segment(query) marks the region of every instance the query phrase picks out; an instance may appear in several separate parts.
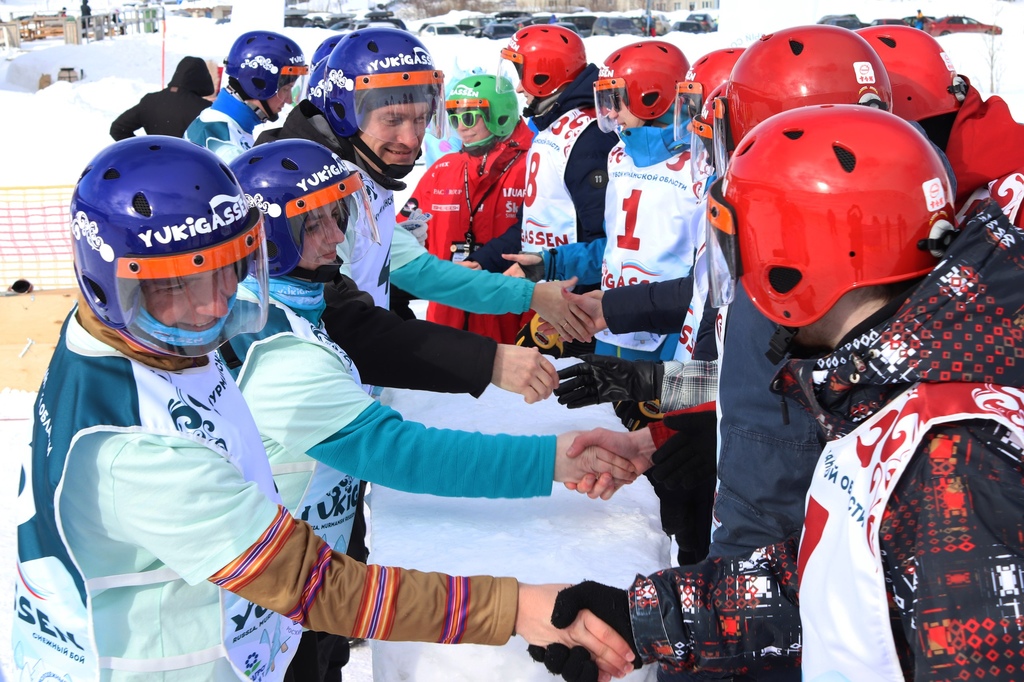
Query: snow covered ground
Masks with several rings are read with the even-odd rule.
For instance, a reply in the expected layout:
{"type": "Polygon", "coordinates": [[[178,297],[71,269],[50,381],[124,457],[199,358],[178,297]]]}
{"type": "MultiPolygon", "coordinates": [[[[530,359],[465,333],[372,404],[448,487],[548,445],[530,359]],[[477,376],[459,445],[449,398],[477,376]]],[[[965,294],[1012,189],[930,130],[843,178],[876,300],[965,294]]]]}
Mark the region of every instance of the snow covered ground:
{"type": "MultiPolygon", "coordinates": [[[[551,499],[510,502],[457,501],[378,490],[374,493],[377,561],[428,569],[509,574],[531,581],[573,581],[589,577],[624,586],[636,571],[649,571],[668,564],[668,549],[657,530],[656,503],[643,482],[604,505],[559,489],[551,499]]],[[[0,147],[0,186],[73,184],[88,160],[109,143],[109,123],[146,93],[160,89],[162,56],[168,79],[180,58],[189,54],[220,62],[242,28],[237,23],[215,24],[213,20],[168,17],[166,34],[133,35],[71,47],[59,39],[26,42],[0,59],[0,122],[4,131],[0,147]],[[40,75],[49,74],[55,82],[63,66],[84,72],[84,79],[76,83],[58,82],[37,92],[40,75]]],[[[670,34],[664,38],[680,46],[692,60],[719,47],[748,44],[762,32],[818,20],[823,14],[855,12],[864,20],[912,15],[919,6],[934,17],[964,12],[963,0],[930,0],[922,5],[900,0],[795,0],[784,5],[753,0],[722,0],[720,32],[700,35],[670,34]]],[[[371,664],[368,646],[357,649],[345,680],[365,682],[371,679],[474,680],[485,676],[504,680],[553,679],[526,658],[522,639],[502,649],[387,645],[371,664]]],[[[515,397],[490,388],[481,401],[408,392],[384,394],[400,411],[432,425],[523,433],[552,433],[572,428],[617,423],[609,409],[597,408],[570,414],[552,401],[528,407],[515,397]]],[[[953,35],[940,39],[956,66],[985,96],[995,91],[1009,103],[1019,121],[1024,117],[1024,2],[975,0],[967,11],[974,19],[1003,26],[1003,36],[953,35]]],[[[33,394],[0,389],[0,442],[11,444],[0,455],[0,524],[0,603],[11,595],[14,544],[13,507],[19,460],[28,441],[33,394]]],[[[458,36],[423,37],[440,68],[452,77],[477,67],[493,73],[502,43],[458,36]]],[[[589,59],[596,62],[633,39],[626,37],[596,37],[585,40],[589,59]]],[[[57,9],[42,1],[0,0],[0,18],[57,9]]],[[[10,649],[10,620],[0,618],[0,674],[16,680],[10,649]]],[[[292,36],[309,55],[328,34],[320,29],[276,29],[292,36]]],[[[105,0],[92,0],[94,14],[118,6],[105,0]]],[[[419,167],[409,179],[413,186],[423,169],[419,167]]]]}

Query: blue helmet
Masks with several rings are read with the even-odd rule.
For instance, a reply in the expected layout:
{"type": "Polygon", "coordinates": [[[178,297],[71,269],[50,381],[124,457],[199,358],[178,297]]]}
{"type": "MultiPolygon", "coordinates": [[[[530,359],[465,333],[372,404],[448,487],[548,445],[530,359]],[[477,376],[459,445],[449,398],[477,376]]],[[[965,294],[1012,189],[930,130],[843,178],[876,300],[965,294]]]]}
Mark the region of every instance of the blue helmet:
{"type": "Polygon", "coordinates": [[[321,43],[316,49],[311,60],[311,64],[316,64],[327,57],[345,34],[341,33],[337,33],[330,36],[321,43]]]}
{"type": "Polygon", "coordinates": [[[263,226],[259,211],[250,208],[234,175],[215,154],[183,139],[163,136],[147,136],[123,140],[107,147],[90,162],[77,183],[70,204],[72,242],[76,275],[83,297],[98,319],[144,351],[188,357],[206,354],[237,333],[259,331],[266,320],[266,259],[263,226]],[[237,283],[249,276],[258,293],[244,303],[236,299],[237,283]]]}
{"type": "Polygon", "coordinates": [[[230,165],[250,204],[262,211],[266,225],[270,276],[291,275],[314,281],[329,281],[336,275],[340,262],[311,269],[299,267],[306,237],[320,230],[337,228],[341,234],[333,233],[325,237],[341,243],[347,262],[359,258],[371,243],[379,243],[373,215],[361,177],[357,169],[320,144],[305,139],[281,139],[268,144],[258,145],[235,158],[230,165]]]}
{"type": "Polygon", "coordinates": [[[429,105],[424,120],[427,130],[437,137],[444,137],[445,130],[443,73],[435,68],[432,57],[421,42],[411,34],[396,28],[373,27],[346,34],[328,56],[324,81],[324,112],[333,131],[341,138],[353,137],[362,128],[367,114],[381,107],[425,103],[429,105]]]}
{"type": "Polygon", "coordinates": [[[226,59],[225,72],[238,83],[242,90],[241,95],[245,99],[268,100],[284,87],[293,87],[300,77],[309,72],[301,49],[296,42],[283,35],[268,31],[251,31],[242,34],[233,44],[226,59]]]}

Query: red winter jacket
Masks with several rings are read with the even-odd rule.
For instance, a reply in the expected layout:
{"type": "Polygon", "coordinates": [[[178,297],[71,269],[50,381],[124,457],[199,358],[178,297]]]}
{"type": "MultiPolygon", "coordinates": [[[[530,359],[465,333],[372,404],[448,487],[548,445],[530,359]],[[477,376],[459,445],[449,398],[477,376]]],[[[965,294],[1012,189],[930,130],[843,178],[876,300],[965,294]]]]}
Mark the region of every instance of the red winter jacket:
{"type": "MultiPolygon", "coordinates": [[[[525,173],[526,153],[532,141],[532,132],[521,119],[510,137],[496,145],[483,156],[471,156],[464,151],[443,155],[424,174],[411,196],[406,209],[417,208],[432,215],[428,227],[427,249],[438,258],[452,259],[452,244],[461,246],[470,227],[470,204],[475,210],[471,228],[475,245],[479,246],[502,234],[517,223],[517,215],[525,194],[525,173]],[[467,184],[469,195],[468,201],[466,195],[467,184]]],[[[477,333],[494,339],[501,343],[513,343],[521,325],[519,314],[493,315],[470,314],[458,309],[431,302],[427,312],[427,320],[477,333]]],[[[405,220],[400,213],[398,221],[405,220]]]]}

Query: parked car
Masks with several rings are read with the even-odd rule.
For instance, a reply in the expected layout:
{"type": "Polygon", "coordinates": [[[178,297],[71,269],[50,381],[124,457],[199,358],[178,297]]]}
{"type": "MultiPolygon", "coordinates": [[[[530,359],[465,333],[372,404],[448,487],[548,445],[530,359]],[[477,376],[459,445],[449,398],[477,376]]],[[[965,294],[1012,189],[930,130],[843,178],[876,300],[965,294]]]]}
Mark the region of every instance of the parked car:
{"type": "Polygon", "coordinates": [[[671,29],[673,32],[700,33],[706,32],[706,27],[699,22],[687,20],[681,20],[673,23],[671,29]]]}
{"type": "Polygon", "coordinates": [[[965,16],[947,16],[933,21],[926,22],[925,29],[931,36],[944,36],[953,33],[983,33],[993,35],[1002,35],[1002,27],[995,25],[986,24],[965,16]]]}
{"type": "Polygon", "coordinates": [[[818,24],[832,25],[854,30],[870,25],[863,22],[854,14],[843,14],[841,15],[827,15],[818,20],[818,24]]]}
{"type": "Polygon", "coordinates": [[[605,35],[626,35],[643,36],[642,31],[629,17],[621,16],[600,16],[595,21],[590,32],[592,36],[605,35]]]}
{"type": "Polygon", "coordinates": [[[449,24],[437,24],[431,23],[421,27],[419,31],[419,35],[439,36],[444,35],[462,35],[462,31],[457,26],[449,24]]]}
{"type": "Polygon", "coordinates": [[[565,21],[560,21],[553,24],[548,25],[554,26],[558,26],[574,32],[578,34],[581,33],[579,29],[575,24],[565,21]]]}
{"type": "Polygon", "coordinates": [[[703,32],[712,32],[717,31],[717,22],[713,16],[707,13],[691,13],[686,17],[685,21],[694,21],[700,23],[703,28],[703,32]]]}
{"type": "Polygon", "coordinates": [[[870,22],[870,25],[874,26],[887,25],[909,25],[905,19],[893,18],[882,18],[880,19],[875,19],[870,22]]]}
{"type": "Polygon", "coordinates": [[[485,15],[465,17],[456,25],[465,35],[475,35],[487,24],[493,21],[492,17],[485,15]]]}
{"type": "Polygon", "coordinates": [[[355,28],[364,28],[368,25],[379,25],[380,22],[385,22],[403,30],[408,31],[407,27],[403,20],[395,16],[391,11],[385,10],[381,11],[375,10],[366,13],[361,21],[356,24],[355,28]]]}
{"type": "MultiPolygon", "coordinates": [[[[916,15],[912,15],[903,18],[903,22],[909,26],[914,27],[918,18],[916,15]]],[[[936,18],[932,16],[924,15],[925,26],[930,22],[934,22],[936,18]]]]}
{"type": "Polygon", "coordinates": [[[590,37],[593,25],[597,18],[597,16],[589,14],[573,14],[564,16],[562,20],[571,23],[576,26],[581,37],[590,37]]]}
{"type": "Polygon", "coordinates": [[[505,22],[492,22],[482,28],[476,37],[498,40],[506,40],[515,34],[518,29],[514,24],[505,22]]]}

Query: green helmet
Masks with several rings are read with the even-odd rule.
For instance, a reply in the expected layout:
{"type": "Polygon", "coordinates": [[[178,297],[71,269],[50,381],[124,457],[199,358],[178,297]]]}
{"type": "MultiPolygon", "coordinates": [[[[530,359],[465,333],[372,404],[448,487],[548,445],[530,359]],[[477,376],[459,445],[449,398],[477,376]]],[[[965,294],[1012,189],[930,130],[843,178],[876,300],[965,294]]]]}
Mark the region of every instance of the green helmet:
{"type": "Polygon", "coordinates": [[[508,137],[513,131],[519,119],[519,103],[512,84],[503,78],[503,92],[497,92],[497,76],[483,74],[473,74],[456,81],[449,94],[445,104],[447,111],[451,114],[466,110],[483,110],[485,126],[492,135],[484,140],[463,146],[473,147],[491,143],[496,138],[500,140],[508,137]]]}

